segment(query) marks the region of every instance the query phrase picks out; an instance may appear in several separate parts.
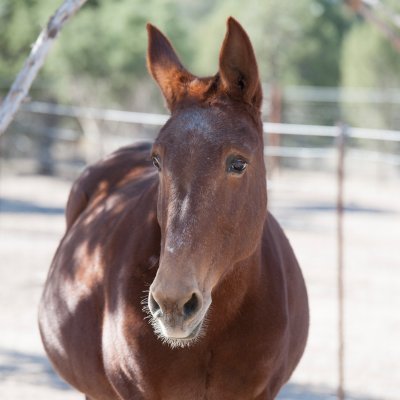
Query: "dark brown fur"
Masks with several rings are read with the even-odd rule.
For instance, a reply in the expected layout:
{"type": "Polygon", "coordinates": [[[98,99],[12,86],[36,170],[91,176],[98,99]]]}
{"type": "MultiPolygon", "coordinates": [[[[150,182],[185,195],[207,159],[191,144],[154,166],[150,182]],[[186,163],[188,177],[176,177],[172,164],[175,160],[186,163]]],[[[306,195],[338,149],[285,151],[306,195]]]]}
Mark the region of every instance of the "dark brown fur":
{"type": "Polygon", "coordinates": [[[249,39],[241,26],[231,17],[228,21],[228,31],[221,49],[219,73],[212,78],[197,78],[185,70],[167,39],[156,28],[149,26],[148,67],[161,88],[172,114],[153,146],[141,144],[123,148],[85,171],[73,186],[67,206],[67,231],[54,257],[40,305],[39,323],[44,346],[55,368],[62,377],[92,400],[103,400],[273,399],[294,370],[304,350],[308,331],[308,307],[306,290],[298,264],[288,241],[275,219],[266,210],[267,203],[260,108],[262,97],[256,62],[249,39]],[[231,172],[231,160],[246,160],[247,166],[243,173],[231,172]],[[150,154],[157,158],[161,168],[159,173],[152,164],[150,154]],[[145,318],[143,303],[159,337],[145,318]]]}

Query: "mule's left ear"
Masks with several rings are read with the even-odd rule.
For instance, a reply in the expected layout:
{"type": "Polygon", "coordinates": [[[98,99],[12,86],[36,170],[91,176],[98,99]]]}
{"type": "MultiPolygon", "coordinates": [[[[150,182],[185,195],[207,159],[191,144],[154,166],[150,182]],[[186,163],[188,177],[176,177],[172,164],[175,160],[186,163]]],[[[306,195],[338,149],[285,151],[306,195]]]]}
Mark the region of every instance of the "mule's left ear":
{"type": "Polygon", "coordinates": [[[243,101],[252,105],[260,109],[262,100],[262,93],[257,64],[254,52],[249,38],[247,34],[240,24],[234,18],[229,17],[227,24],[227,32],[221,48],[219,60],[219,72],[224,91],[230,96],[243,101]]]}
{"type": "Polygon", "coordinates": [[[152,24],[147,24],[148,38],[148,43],[147,62],[149,71],[158,84],[166,100],[169,109],[172,111],[175,105],[184,94],[186,84],[194,78],[182,65],[176,53],[168,39],[156,28],[152,24]]]}

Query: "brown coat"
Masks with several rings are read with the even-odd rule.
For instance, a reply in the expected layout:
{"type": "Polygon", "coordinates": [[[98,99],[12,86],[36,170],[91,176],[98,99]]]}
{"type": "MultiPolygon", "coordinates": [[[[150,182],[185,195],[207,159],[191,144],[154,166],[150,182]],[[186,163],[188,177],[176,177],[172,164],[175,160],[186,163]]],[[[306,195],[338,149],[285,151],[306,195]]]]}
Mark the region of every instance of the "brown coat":
{"type": "Polygon", "coordinates": [[[39,323],[45,348],[55,368],[62,377],[93,400],[142,399],[154,400],[223,399],[273,399],[290,376],[304,351],[308,330],[308,310],[307,295],[301,272],[288,240],[272,215],[266,212],[266,195],[262,132],[259,114],[261,91],[255,59],[248,36],[235,20],[230,19],[220,58],[220,72],[213,78],[198,79],[184,70],[167,39],[153,27],[149,27],[149,68],[164,93],[172,114],[153,146],[145,143],[123,148],[86,170],[73,186],[67,206],[67,231],[53,260],[40,306],[39,323]]]}

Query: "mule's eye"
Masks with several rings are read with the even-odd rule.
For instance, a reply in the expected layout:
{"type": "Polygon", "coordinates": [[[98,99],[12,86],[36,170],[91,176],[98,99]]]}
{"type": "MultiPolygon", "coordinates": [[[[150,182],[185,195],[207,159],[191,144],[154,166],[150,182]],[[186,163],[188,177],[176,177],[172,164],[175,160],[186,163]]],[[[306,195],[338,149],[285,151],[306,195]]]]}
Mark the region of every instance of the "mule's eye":
{"type": "Polygon", "coordinates": [[[242,174],[245,170],[248,164],[245,160],[238,158],[234,158],[236,159],[231,160],[229,166],[229,172],[231,172],[237,174],[242,174]]]}
{"type": "Polygon", "coordinates": [[[152,158],[153,165],[160,171],[161,170],[161,166],[159,157],[157,155],[153,155],[152,158]]]}

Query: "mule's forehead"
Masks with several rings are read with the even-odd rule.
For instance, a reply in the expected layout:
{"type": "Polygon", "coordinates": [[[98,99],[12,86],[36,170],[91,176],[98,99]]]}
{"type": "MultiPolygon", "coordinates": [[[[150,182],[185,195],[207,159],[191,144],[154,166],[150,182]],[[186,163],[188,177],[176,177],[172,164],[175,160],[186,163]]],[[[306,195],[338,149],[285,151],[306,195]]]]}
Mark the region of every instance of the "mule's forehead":
{"type": "Polygon", "coordinates": [[[186,110],[181,111],[177,116],[173,117],[173,121],[174,125],[178,125],[182,132],[194,132],[205,135],[210,135],[215,131],[216,117],[213,111],[206,110],[199,108],[194,109],[186,110]]]}
{"type": "Polygon", "coordinates": [[[238,147],[247,148],[248,151],[252,151],[259,142],[258,133],[251,121],[243,116],[215,107],[206,108],[194,107],[178,111],[176,115],[172,116],[161,132],[157,141],[160,144],[184,146],[200,145],[208,145],[215,149],[224,146],[232,145],[238,147]]]}

